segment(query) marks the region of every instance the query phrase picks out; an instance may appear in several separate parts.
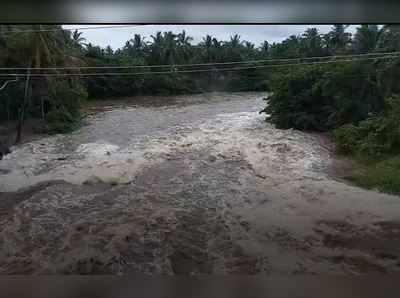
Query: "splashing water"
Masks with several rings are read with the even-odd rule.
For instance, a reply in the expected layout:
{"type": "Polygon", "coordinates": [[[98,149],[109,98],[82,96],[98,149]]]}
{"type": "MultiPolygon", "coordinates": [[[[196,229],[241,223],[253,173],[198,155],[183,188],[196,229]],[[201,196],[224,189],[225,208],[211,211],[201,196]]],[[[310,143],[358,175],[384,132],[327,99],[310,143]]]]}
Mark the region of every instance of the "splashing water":
{"type": "Polygon", "coordinates": [[[170,104],[151,106],[151,98],[146,98],[146,104],[120,103],[88,118],[88,125],[69,135],[58,135],[25,144],[16,148],[0,162],[0,197],[9,208],[2,208],[14,216],[4,217],[0,230],[0,255],[9,257],[0,258],[0,273],[40,272],[51,273],[79,273],[90,266],[89,273],[143,272],[148,273],[299,273],[337,273],[382,270],[398,270],[396,243],[391,240],[399,237],[395,229],[379,230],[380,226],[397,227],[400,202],[397,197],[364,190],[333,179],[326,173],[335,157],[322,145],[318,136],[291,130],[280,130],[265,122],[265,116],[258,113],[264,106],[263,93],[215,93],[162,99],[170,104]],[[36,189],[33,185],[50,180],[68,181],[36,189]],[[392,259],[378,257],[374,249],[379,246],[386,254],[390,251],[392,259]],[[12,192],[26,187],[33,192],[12,192]]]}

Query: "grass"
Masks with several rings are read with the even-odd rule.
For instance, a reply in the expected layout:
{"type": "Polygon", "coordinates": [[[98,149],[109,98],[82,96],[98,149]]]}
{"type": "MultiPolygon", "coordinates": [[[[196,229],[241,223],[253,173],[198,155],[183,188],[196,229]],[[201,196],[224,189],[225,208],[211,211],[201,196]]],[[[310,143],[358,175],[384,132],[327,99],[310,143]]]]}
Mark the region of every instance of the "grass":
{"type": "Polygon", "coordinates": [[[348,179],[357,185],[369,189],[375,189],[387,193],[400,195],[400,155],[393,156],[376,159],[361,157],[357,157],[355,158],[360,167],[348,176],[347,179],[348,179]]]}

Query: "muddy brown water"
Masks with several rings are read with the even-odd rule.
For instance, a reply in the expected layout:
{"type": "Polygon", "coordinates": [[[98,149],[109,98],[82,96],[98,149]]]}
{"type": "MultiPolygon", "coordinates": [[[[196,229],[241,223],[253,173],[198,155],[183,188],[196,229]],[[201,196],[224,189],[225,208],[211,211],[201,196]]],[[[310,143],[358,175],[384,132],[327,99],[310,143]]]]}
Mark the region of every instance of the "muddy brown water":
{"type": "Polygon", "coordinates": [[[92,109],[84,127],[70,135],[58,135],[27,143],[15,148],[0,163],[0,274],[62,273],[97,274],[127,274],[135,272],[150,274],[319,274],[323,273],[352,274],[400,271],[400,198],[352,186],[333,176],[331,170],[336,160],[330,148],[320,136],[289,130],[279,130],[264,121],[264,116],[258,113],[264,105],[262,93],[212,93],[200,95],[162,98],[152,97],[117,102],[92,109]]]}

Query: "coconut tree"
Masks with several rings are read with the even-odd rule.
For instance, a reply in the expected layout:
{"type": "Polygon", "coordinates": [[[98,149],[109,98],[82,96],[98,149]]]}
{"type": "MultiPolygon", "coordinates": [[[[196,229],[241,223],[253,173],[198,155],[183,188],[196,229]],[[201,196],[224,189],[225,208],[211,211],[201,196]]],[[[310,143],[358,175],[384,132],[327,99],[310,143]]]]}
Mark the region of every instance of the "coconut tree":
{"type": "Polygon", "coordinates": [[[81,49],[82,47],[86,45],[86,40],[83,36],[82,38],[82,32],[77,31],[79,30],[74,30],[71,37],[72,37],[72,41],[73,43],[76,47],[81,49]]]}
{"type": "Polygon", "coordinates": [[[125,45],[123,48],[124,53],[131,57],[140,57],[144,56],[144,53],[146,49],[147,45],[145,41],[145,38],[143,37],[139,34],[135,34],[133,39],[131,39],[125,43],[125,45]]]}
{"type": "Polygon", "coordinates": [[[192,48],[191,41],[194,39],[186,34],[185,30],[184,30],[176,36],[177,40],[176,42],[178,47],[179,56],[180,60],[184,61],[184,62],[188,61],[191,56],[191,50],[192,48]]]}
{"type": "Polygon", "coordinates": [[[174,64],[178,63],[180,59],[178,50],[177,35],[172,32],[173,31],[167,31],[169,32],[164,32],[163,39],[163,44],[162,53],[163,61],[164,61],[168,64],[174,64]]]}
{"type": "MultiPolygon", "coordinates": [[[[46,113],[46,107],[50,107],[49,84],[49,80],[46,76],[42,76],[43,68],[73,64],[73,52],[69,52],[70,48],[68,40],[68,36],[60,26],[50,25],[26,25],[22,31],[20,27],[14,26],[11,28],[17,32],[7,39],[7,64],[30,68],[26,74],[24,98],[21,105],[19,113],[18,136],[17,141],[20,141],[20,137],[25,115],[25,110],[29,103],[31,97],[34,106],[39,108],[39,114],[43,120],[46,113]]],[[[44,72],[49,72],[49,69],[44,72]]]]}
{"type": "MultiPolygon", "coordinates": [[[[33,74],[40,74],[42,70],[36,70],[39,68],[54,66],[58,55],[61,54],[60,39],[56,37],[57,30],[62,28],[58,26],[48,25],[29,25],[29,27],[24,26],[24,30],[14,25],[12,29],[17,32],[8,41],[7,46],[8,50],[7,55],[7,63],[11,65],[16,65],[36,69],[33,74]],[[21,31],[29,31],[27,32],[19,32],[21,31]]],[[[26,74],[25,95],[18,113],[19,117],[17,133],[17,143],[21,138],[21,132],[25,114],[25,110],[28,105],[30,94],[31,94],[34,104],[40,108],[40,115],[44,119],[45,110],[44,108],[45,102],[49,100],[48,91],[48,81],[46,77],[42,76],[37,76],[32,79],[30,77],[30,69],[26,74]]]]}
{"type": "Polygon", "coordinates": [[[378,25],[362,25],[357,28],[354,36],[352,45],[355,52],[363,54],[377,50],[378,45],[381,35],[383,31],[379,29],[378,25]]]}
{"type": "Polygon", "coordinates": [[[188,46],[192,45],[189,43],[194,39],[186,34],[185,30],[184,30],[175,37],[177,37],[177,41],[178,45],[188,46]]]}
{"type": "Polygon", "coordinates": [[[105,49],[104,53],[106,57],[107,56],[109,58],[113,56],[114,52],[110,45],[108,45],[105,49]]]}
{"type": "Polygon", "coordinates": [[[224,58],[223,46],[223,42],[218,40],[217,38],[213,38],[212,40],[212,44],[214,59],[217,62],[221,62],[225,61],[224,58]]]}
{"type": "Polygon", "coordinates": [[[380,33],[378,44],[377,46],[380,51],[390,52],[395,51],[400,51],[400,25],[396,25],[393,24],[389,25],[385,25],[381,28],[380,33]]]}
{"type": "Polygon", "coordinates": [[[301,41],[301,51],[303,55],[304,56],[309,57],[322,56],[326,54],[324,49],[323,40],[317,28],[309,28],[302,34],[301,41]]]}
{"type": "MultiPolygon", "coordinates": [[[[30,57],[28,61],[28,65],[33,68],[39,68],[52,66],[56,65],[56,63],[58,56],[63,56],[63,52],[56,31],[40,31],[47,29],[56,29],[58,27],[56,26],[33,25],[33,30],[37,30],[28,37],[28,46],[30,57]]],[[[33,101],[40,104],[40,112],[43,120],[45,116],[44,103],[49,101],[48,86],[48,78],[42,76],[32,78],[32,97],[33,101]]],[[[37,73],[41,73],[38,69],[37,73]]]]}
{"type": "Polygon", "coordinates": [[[206,35],[206,37],[203,37],[202,42],[199,43],[199,47],[202,49],[203,57],[204,57],[206,62],[208,62],[212,61],[212,46],[213,48],[212,36],[210,35],[206,35]]]}
{"type": "Polygon", "coordinates": [[[327,47],[330,54],[340,55],[344,54],[348,52],[351,44],[351,33],[345,31],[348,27],[348,25],[338,24],[333,26],[331,31],[327,33],[324,37],[325,42],[327,47]]]}
{"type": "Polygon", "coordinates": [[[145,49],[147,45],[145,41],[145,37],[143,37],[139,34],[135,34],[134,37],[134,39],[130,41],[133,43],[133,47],[138,50],[143,50],[145,49]]]}
{"type": "Polygon", "coordinates": [[[150,46],[150,52],[149,63],[152,64],[162,64],[163,60],[162,53],[163,42],[164,42],[163,36],[161,31],[157,31],[156,35],[151,35],[152,42],[150,46]]]}
{"type": "Polygon", "coordinates": [[[270,48],[270,45],[268,41],[264,41],[261,46],[260,48],[261,56],[264,57],[268,57],[270,48]]]}
{"type": "Polygon", "coordinates": [[[226,57],[225,57],[227,61],[240,61],[241,59],[241,52],[243,43],[241,39],[240,35],[236,34],[235,35],[230,37],[230,40],[224,43],[225,53],[226,51],[226,57]]]}

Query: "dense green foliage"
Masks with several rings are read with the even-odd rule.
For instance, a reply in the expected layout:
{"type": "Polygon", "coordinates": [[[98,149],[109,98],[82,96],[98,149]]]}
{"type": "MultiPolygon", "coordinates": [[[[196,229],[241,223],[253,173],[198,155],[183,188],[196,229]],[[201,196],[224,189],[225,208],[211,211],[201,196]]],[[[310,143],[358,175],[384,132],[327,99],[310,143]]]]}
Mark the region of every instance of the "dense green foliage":
{"type": "Polygon", "coordinates": [[[80,108],[82,104],[87,98],[87,91],[81,86],[76,86],[72,88],[64,81],[58,81],[51,84],[50,95],[52,105],[52,109],[46,114],[47,126],[48,132],[61,133],[70,131],[77,127],[81,118],[81,113],[80,108]]]}
{"type": "Polygon", "coordinates": [[[347,123],[356,123],[367,118],[372,113],[380,112],[383,108],[385,92],[382,88],[384,78],[378,74],[377,69],[386,65],[359,63],[355,62],[351,64],[339,64],[328,66],[311,66],[304,68],[297,68],[285,73],[277,74],[272,80],[270,85],[272,93],[268,100],[268,105],[264,111],[271,116],[270,120],[280,128],[292,128],[308,130],[326,131],[347,123]]]}
{"type": "MultiPolygon", "coordinates": [[[[333,136],[339,150],[355,157],[358,162],[360,169],[349,175],[349,179],[362,186],[392,193],[400,193],[400,89],[400,57],[385,60],[373,59],[366,61],[339,62],[332,64],[316,65],[275,72],[269,85],[271,94],[266,100],[268,105],[262,112],[268,114],[267,120],[273,123],[279,128],[294,128],[302,130],[333,131],[333,136]]],[[[361,25],[352,39],[343,26],[337,24],[331,32],[319,39],[314,52],[318,51],[337,55],[374,53],[394,51],[400,51],[400,26],[396,25],[381,26],[373,25],[361,25]]],[[[301,48],[292,37],[290,49],[285,52],[299,53],[301,48]]]]}
{"type": "Polygon", "coordinates": [[[217,65],[212,66],[210,71],[203,72],[211,67],[209,65],[197,65],[206,63],[237,62],[268,58],[268,48],[257,48],[250,42],[242,41],[238,35],[233,36],[229,41],[220,41],[208,35],[197,46],[191,43],[192,38],[184,32],[177,34],[170,32],[159,32],[148,41],[136,34],[133,39],[127,41],[124,47],[115,51],[109,47],[105,49],[89,44],[85,47],[83,54],[89,65],[106,67],[112,65],[121,66],[134,65],[138,67],[124,69],[123,73],[148,73],[144,75],[113,77],[91,77],[87,79],[89,97],[98,98],[114,96],[128,96],[138,94],[172,94],[195,93],[209,91],[240,91],[259,90],[265,87],[265,81],[269,74],[266,70],[256,69],[231,72],[227,71],[217,71],[223,68],[217,65]],[[173,71],[172,65],[189,65],[194,65],[181,67],[178,70],[188,71],[199,70],[200,72],[159,74],[158,72],[173,71]],[[163,67],[154,67],[160,65],[166,65],[163,67]]]}
{"type": "MultiPolygon", "coordinates": [[[[358,138],[368,138],[370,143],[376,143],[377,147],[384,146],[380,149],[372,149],[372,144],[363,147],[367,153],[378,153],[388,146],[392,147],[386,139],[394,137],[396,128],[395,119],[398,112],[397,104],[400,84],[398,84],[400,76],[400,57],[394,57],[385,60],[375,59],[359,61],[337,61],[336,63],[315,65],[293,68],[286,71],[275,72],[271,80],[270,87],[271,94],[267,100],[267,106],[263,112],[269,115],[268,120],[275,124],[280,128],[294,128],[306,130],[328,131],[337,128],[336,134],[339,144],[343,141],[343,149],[350,150],[353,146],[360,147],[358,138]],[[354,134],[354,138],[349,137],[354,134]]],[[[373,25],[364,25],[358,28],[353,38],[345,31],[345,27],[341,25],[335,25],[332,31],[322,38],[326,42],[317,42],[321,52],[326,51],[337,55],[356,53],[362,54],[374,52],[400,51],[399,36],[399,26],[391,25],[380,27],[373,25]]],[[[294,43],[293,48],[302,49],[294,43]]]]}
{"type": "MultiPolygon", "coordinates": [[[[0,121],[18,121],[17,143],[21,138],[21,132],[24,121],[28,118],[38,118],[49,125],[46,125],[51,132],[65,131],[64,125],[69,126],[76,125],[79,121],[79,103],[71,96],[66,95],[66,88],[72,93],[81,90],[81,82],[77,79],[68,79],[61,77],[55,80],[45,76],[37,76],[43,72],[41,68],[59,66],[77,66],[84,62],[80,58],[80,50],[73,42],[72,35],[65,31],[59,30],[61,26],[51,25],[32,25],[26,26],[0,25],[0,66],[5,67],[33,68],[33,70],[16,69],[4,70],[3,73],[16,73],[26,75],[18,77],[17,82],[10,82],[8,86],[0,92],[0,121]],[[63,90],[59,89],[61,84],[67,85],[63,90]],[[62,124],[58,123],[55,119],[61,119],[62,124]],[[27,31],[27,33],[18,33],[21,31],[27,31]],[[74,105],[72,114],[70,109],[74,105]],[[3,31],[8,32],[2,35],[3,31]]],[[[16,78],[12,77],[3,77],[3,82],[16,78]]]]}
{"type": "MultiPolygon", "coordinates": [[[[293,128],[309,130],[327,131],[346,124],[356,124],[372,116],[383,112],[386,97],[399,93],[400,59],[396,59],[384,60],[375,59],[349,62],[349,61],[292,68],[286,71],[275,72],[269,86],[271,92],[265,112],[270,115],[269,120],[281,128],[293,128]]],[[[400,45],[398,41],[400,37],[398,33],[400,26],[391,25],[380,27],[373,25],[361,25],[352,39],[349,33],[345,32],[345,27],[341,25],[335,25],[332,31],[322,37],[318,37],[318,42],[313,47],[313,52],[329,53],[337,55],[350,54],[361,54],[377,52],[400,51],[400,45]]],[[[292,48],[290,52],[301,52],[302,47],[292,40],[292,48]]]]}
{"type": "Polygon", "coordinates": [[[358,125],[350,124],[343,125],[334,131],[334,136],[339,148],[344,152],[353,153],[363,153],[369,155],[379,155],[400,152],[400,96],[387,98],[384,111],[378,115],[369,117],[365,120],[358,123],[358,125]]]}

